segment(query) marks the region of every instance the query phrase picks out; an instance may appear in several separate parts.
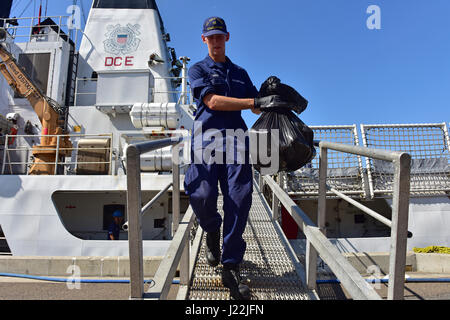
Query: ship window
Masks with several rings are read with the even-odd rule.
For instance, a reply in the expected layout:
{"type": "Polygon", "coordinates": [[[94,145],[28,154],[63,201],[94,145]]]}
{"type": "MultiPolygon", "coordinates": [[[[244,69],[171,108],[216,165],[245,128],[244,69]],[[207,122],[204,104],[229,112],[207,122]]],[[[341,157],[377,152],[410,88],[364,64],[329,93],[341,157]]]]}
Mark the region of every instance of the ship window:
{"type": "MultiPolygon", "coordinates": [[[[19,65],[25,69],[26,74],[30,79],[42,92],[42,93],[47,94],[47,88],[49,73],[50,59],[51,53],[30,53],[28,54],[19,54],[19,65]]],[[[15,98],[19,98],[19,96],[15,95],[15,98]]]]}
{"type": "Polygon", "coordinates": [[[95,0],[94,3],[93,8],[105,8],[126,9],[157,9],[156,5],[155,0],[100,0],[95,0]]]}

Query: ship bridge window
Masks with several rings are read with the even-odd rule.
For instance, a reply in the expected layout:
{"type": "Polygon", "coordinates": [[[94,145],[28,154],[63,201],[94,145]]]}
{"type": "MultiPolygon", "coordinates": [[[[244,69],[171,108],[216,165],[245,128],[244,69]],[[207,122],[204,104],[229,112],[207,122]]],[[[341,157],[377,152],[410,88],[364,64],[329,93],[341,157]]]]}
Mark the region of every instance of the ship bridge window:
{"type": "MultiPolygon", "coordinates": [[[[47,94],[47,88],[48,82],[51,53],[25,53],[19,55],[19,65],[25,69],[25,72],[39,89],[45,94],[47,94]]],[[[15,98],[19,98],[20,96],[15,95],[15,98]]]]}
{"type": "Polygon", "coordinates": [[[104,8],[125,9],[157,9],[156,5],[155,0],[95,0],[94,3],[93,8],[104,8]]]}

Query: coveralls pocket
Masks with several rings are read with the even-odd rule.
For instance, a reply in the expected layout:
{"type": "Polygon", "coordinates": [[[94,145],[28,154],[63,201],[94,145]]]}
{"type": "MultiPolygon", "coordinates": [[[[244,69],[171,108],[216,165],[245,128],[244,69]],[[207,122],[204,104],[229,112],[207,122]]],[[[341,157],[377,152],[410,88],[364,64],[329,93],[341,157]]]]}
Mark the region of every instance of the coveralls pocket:
{"type": "Polygon", "coordinates": [[[209,81],[212,87],[213,87],[216,94],[225,96],[229,95],[227,93],[229,90],[229,86],[224,76],[220,74],[215,73],[209,75],[209,81]]]}
{"type": "Polygon", "coordinates": [[[192,193],[196,188],[194,184],[195,184],[195,181],[198,177],[198,170],[196,170],[196,166],[194,164],[190,164],[185,174],[185,178],[184,183],[185,193],[188,195],[192,194],[192,193]]]}
{"type": "Polygon", "coordinates": [[[233,93],[234,96],[238,98],[245,98],[246,96],[247,88],[245,85],[245,83],[239,80],[233,79],[231,82],[232,89],[233,93]]]}

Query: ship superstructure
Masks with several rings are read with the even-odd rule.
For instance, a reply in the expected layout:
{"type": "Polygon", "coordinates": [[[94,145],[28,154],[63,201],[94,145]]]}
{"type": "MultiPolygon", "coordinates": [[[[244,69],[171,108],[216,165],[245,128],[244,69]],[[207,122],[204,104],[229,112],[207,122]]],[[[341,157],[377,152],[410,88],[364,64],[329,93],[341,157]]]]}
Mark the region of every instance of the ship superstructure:
{"type": "MultiPolygon", "coordinates": [[[[62,108],[61,120],[66,130],[66,135],[48,136],[57,142],[50,149],[57,154],[50,173],[36,175],[31,172],[33,146],[49,132],[44,132],[41,121],[25,97],[19,97],[4,79],[0,79],[2,124],[6,134],[11,134],[11,127],[18,129],[14,136],[2,141],[1,168],[2,175],[0,225],[13,255],[102,256],[119,256],[128,255],[127,234],[124,230],[119,241],[106,241],[106,229],[112,218],[111,213],[118,208],[126,211],[126,166],[125,150],[129,143],[187,134],[192,125],[194,106],[190,105],[185,78],[179,76],[185,74],[188,58],[179,59],[174,50],[166,45],[171,37],[166,33],[155,1],[94,1],[84,30],[68,29],[69,17],[48,17],[40,19],[18,19],[19,26],[28,25],[28,33],[6,22],[3,45],[43,94],[62,108]],[[72,146],[64,146],[63,139],[69,139],[72,146]],[[17,231],[17,223],[23,227],[17,231]]],[[[163,255],[171,237],[170,191],[151,207],[151,212],[144,217],[145,226],[143,230],[145,255],[163,255]]],[[[143,174],[144,201],[148,201],[168,184],[170,177],[164,173],[171,170],[171,148],[166,148],[142,156],[141,163],[143,174]]],[[[182,198],[182,205],[186,207],[188,203],[182,198]]]]}

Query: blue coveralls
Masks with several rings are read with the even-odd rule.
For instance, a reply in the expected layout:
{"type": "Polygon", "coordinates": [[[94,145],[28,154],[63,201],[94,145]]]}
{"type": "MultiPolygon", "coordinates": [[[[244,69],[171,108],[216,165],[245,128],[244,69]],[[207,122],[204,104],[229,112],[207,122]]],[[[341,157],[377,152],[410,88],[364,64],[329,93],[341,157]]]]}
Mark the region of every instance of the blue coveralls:
{"type": "MultiPolygon", "coordinates": [[[[244,146],[245,161],[238,161],[238,147],[235,138],[228,139],[234,153],[234,162],[228,163],[229,153],[223,156],[222,164],[218,161],[209,161],[205,158],[200,161],[193,161],[198,152],[213,144],[221,146],[222,152],[229,150],[226,146],[226,129],[232,129],[247,132],[247,127],[241,115],[241,111],[219,111],[209,109],[203,102],[203,98],[209,93],[238,98],[255,98],[258,92],[244,69],[234,64],[227,58],[226,63],[216,63],[208,55],[205,59],[193,65],[188,72],[190,84],[197,106],[197,110],[192,139],[191,156],[192,162],[186,173],[184,185],[197,220],[204,231],[209,232],[215,232],[219,230],[222,223],[222,218],[217,209],[218,189],[218,181],[222,192],[224,205],[222,264],[238,264],[242,262],[246,248],[246,244],[242,237],[245,229],[252,200],[252,174],[249,159],[248,139],[245,140],[245,146],[241,143],[241,151],[244,146]],[[217,130],[223,138],[205,139],[205,132],[210,129],[217,130]]],[[[212,152],[212,156],[217,156],[217,148],[212,152]]]]}
{"type": "Polygon", "coordinates": [[[118,240],[120,235],[121,226],[116,224],[114,223],[116,222],[113,222],[109,225],[108,230],[107,240],[111,240],[110,237],[111,233],[114,237],[114,239],[118,240]]]}

